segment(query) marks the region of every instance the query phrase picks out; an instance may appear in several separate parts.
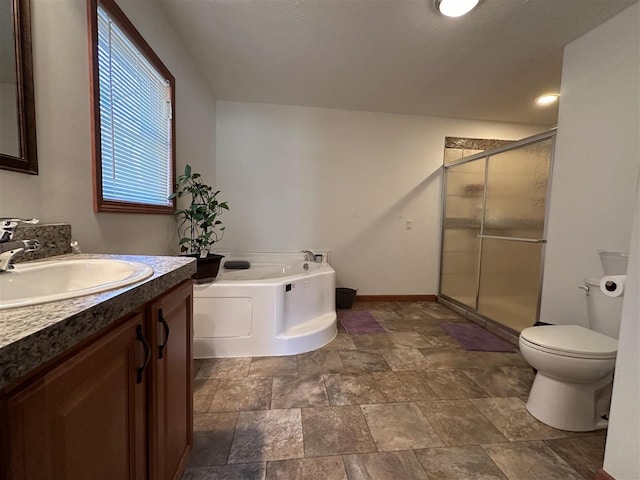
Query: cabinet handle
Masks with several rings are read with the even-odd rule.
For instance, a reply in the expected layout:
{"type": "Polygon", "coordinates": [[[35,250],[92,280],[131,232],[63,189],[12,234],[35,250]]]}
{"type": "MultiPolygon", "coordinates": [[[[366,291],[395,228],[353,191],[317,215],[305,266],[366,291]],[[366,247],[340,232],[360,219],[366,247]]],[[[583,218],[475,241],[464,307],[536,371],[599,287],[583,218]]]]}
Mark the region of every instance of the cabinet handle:
{"type": "Polygon", "coordinates": [[[136,383],[141,384],[143,377],[143,373],[147,366],[150,360],[151,356],[151,350],[150,345],[144,335],[141,325],[137,325],[136,330],[136,336],[137,340],[141,342],[143,346],[145,355],[145,359],[142,366],[138,367],[137,370],[136,383]]]}
{"type": "Polygon", "coordinates": [[[169,337],[170,330],[168,325],[166,321],[163,316],[163,312],[162,309],[158,309],[158,322],[163,326],[164,332],[164,342],[159,346],[158,355],[158,359],[163,359],[164,354],[164,350],[167,344],[169,337]]]}

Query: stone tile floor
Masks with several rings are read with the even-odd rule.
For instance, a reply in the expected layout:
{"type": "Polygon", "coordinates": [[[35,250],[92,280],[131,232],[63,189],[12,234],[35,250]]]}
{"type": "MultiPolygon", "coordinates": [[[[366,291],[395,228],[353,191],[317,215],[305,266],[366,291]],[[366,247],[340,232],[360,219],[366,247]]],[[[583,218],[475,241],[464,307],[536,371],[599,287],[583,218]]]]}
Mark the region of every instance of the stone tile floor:
{"type": "Polygon", "coordinates": [[[332,343],[317,351],[284,357],[229,358],[196,361],[194,388],[194,447],[183,480],[395,480],[592,479],[602,464],[606,432],[569,433],[554,429],[535,420],[524,406],[534,373],[518,353],[466,352],[438,326],[444,322],[467,322],[462,316],[434,302],[376,303],[356,303],[355,308],[368,310],[389,333],[347,335],[343,330],[332,343]]]}

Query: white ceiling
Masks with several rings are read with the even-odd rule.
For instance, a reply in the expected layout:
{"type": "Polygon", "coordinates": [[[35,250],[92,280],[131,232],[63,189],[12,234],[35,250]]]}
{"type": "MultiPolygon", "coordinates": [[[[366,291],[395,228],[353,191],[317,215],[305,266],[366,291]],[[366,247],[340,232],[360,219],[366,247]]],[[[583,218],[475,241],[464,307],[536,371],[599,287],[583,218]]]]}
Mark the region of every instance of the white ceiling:
{"type": "Polygon", "coordinates": [[[201,69],[217,99],[340,108],[393,113],[418,114],[543,124],[556,124],[557,107],[542,109],[532,103],[541,93],[559,91],[563,47],[638,0],[482,0],[477,8],[465,17],[454,19],[442,16],[435,11],[432,0],[161,0],[181,37],[201,69]]]}

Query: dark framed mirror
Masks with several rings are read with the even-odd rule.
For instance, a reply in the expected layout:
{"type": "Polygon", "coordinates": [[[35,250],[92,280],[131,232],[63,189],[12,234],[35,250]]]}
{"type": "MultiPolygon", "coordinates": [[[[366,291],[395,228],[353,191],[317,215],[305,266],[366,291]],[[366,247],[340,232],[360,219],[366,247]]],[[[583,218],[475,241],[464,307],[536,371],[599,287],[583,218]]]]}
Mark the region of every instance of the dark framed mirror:
{"type": "Polygon", "coordinates": [[[34,175],[38,173],[35,110],[33,78],[31,35],[30,6],[29,0],[2,0],[0,4],[0,169],[10,170],[34,175]]]}

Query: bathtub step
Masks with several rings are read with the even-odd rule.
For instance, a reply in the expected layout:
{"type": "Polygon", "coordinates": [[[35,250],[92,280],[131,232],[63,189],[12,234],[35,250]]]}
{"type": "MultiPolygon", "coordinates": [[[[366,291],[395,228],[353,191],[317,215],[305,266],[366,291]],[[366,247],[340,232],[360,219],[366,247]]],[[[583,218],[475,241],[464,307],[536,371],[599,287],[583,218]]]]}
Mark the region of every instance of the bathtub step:
{"type": "Polygon", "coordinates": [[[298,325],[291,327],[278,335],[276,336],[281,339],[290,339],[307,336],[316,333],[337,328],[336,327],[336,312],[331,312],[298,325]]]}

